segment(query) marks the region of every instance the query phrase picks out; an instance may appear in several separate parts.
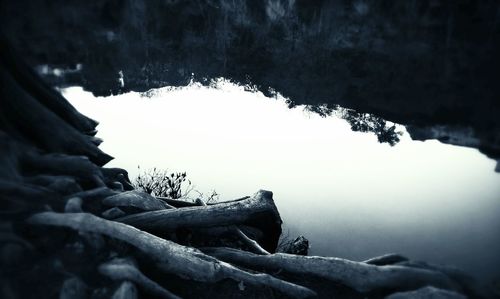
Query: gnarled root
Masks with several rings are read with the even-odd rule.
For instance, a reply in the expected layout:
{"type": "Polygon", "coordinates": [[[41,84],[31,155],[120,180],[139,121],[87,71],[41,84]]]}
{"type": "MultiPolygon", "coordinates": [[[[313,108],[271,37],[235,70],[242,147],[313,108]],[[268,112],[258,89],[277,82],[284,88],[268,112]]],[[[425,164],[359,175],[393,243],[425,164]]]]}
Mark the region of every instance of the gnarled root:
{"type": "Polygon", "coordinates": [[[207,255],[196,249],[183,246],[155,236],[128,225],[106,220],[87,213],[62,214],[53,212],[43,212],[31,216],[27,221],[32,224],[58,226],[71,228],[75,230],[84,231],[102,234],[108,237],[119,239],[135,247],[153,259],[160,270],[197,281],[210,282],[216,282],[227,278],[243,282],[250,285],[270,287],[281,292],[290,297],[297,298],[305,298],[315,296],[315,292],[307,288],[281,280],[267,274],[255,274],[241,270],[229,264],[207,255]]]}
{"type": "Polygon", "coordinates": [[[259,255],[231,248],[205,248],[204,252],[221,260],[237,265],[253,269],[265,269],[271,271],[282,270],[287,272],[318,277],[345,285],[362,293],[366,293],[379,290],[409,290],[428,285],[450,290],[456,290],[461,288],[456,283],[441,272],[400,266],[379,266],[332,257],[301,256],[279,253],[268,255],[259,255]]]}

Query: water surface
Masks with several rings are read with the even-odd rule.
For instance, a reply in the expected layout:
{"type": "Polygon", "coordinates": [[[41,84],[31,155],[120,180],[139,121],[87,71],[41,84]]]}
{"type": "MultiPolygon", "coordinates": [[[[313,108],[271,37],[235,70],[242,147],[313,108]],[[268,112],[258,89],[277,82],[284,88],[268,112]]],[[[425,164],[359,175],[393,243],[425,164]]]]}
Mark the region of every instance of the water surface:
{"type": "Polygon", "coordinates": [[[186,172],[199,191],[207,193],[215,189],[223,201],[252,194],[259,189],[271,190],[290,236],[305,235],[311,242],[310,254],[335,256],[359,260],[390,252],[397,252],[417,260],[456,265],[484,279],[499,279],[500,249],[500,175],[492,171],[496,163],[473,149],[442,144],[437,141],[412,141],[406,133],[395,147],[378,143],[374,134],[352,132],[348,123],[337,117],[323,118],[300,107],[289,109],[282,98],[271,99],[258,92],[248,92],[242,87],[220,80],[215,86],[205,87],[195,84],[182,88],[165,88],[152,91],[147,97],[131,93],[99,99],[77,87],[63,89],[62,93],[82,112],[100,121],[98,136],[105,140],[100,148],[117,158],[108,165],[127,169],[132,177],[136,176],[138,164],[144,169],[155,167],[186,172]]]}

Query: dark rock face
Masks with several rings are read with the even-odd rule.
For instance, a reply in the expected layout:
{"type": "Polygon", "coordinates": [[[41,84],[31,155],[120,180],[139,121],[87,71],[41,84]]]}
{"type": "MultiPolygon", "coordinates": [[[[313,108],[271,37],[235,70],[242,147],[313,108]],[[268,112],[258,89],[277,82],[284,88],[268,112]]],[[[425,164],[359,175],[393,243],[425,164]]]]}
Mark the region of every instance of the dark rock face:
{"type": "Polygon", "coordinates": [[[500,121],[500,87],[498,83],[500,64],[500,3],[496,1],[462,0],[386,1],[306,0],[288,1],[279,0],[197,1],[53,1],[37,2],[22,0],[2,2],[0,15],[3,31],[33,66],[45,64],[59,69],[39,68],[53,84],[79,84],[98,95],[123,92],[129,90],[142,91],[166,85],[185,85],[192,77],[201,81],[222,76],[243,84],[249,83],[268,93],[279,92],[291,100],[291,104],[326,105],[331,108],[340,105],[416,128],[415,138],[423,139],[436,138],[449,143],[471,146],[470,142],[452,137],[467,129],[477,142],[473,146],[494,158],[500,157],[500,121]],[[435,126],[447,126],[448,132],[438,137],[432,132],[435,126]]]}

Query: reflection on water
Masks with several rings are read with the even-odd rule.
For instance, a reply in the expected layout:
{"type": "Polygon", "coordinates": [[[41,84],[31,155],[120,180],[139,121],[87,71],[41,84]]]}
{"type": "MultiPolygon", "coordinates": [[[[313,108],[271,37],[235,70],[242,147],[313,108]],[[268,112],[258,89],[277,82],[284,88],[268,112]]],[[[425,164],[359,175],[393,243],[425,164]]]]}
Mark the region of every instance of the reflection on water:
{"type": "Polygon", "coordinates": [[[325,118],[298,107],[290,110],[282,99],[269,99],[258,93],[246,92],[243,88],[220,80],[215,89],[194,84],[184,88],[157,90],[144,97],[136,93],[97,99],[80,88],[62,89],[63,94],[82,112],[100,121],[98,136],[105,140],[101,147],[117,158],[109,164],[127,169],[133,178],[137,173],[137,166],[167,168],[173,171],[186,171],[198,190],[205,192],[215,189],[224,201],[253,193],[259,189],[272,190],[286,227],[292,236],[302,234],[311,240],[311,254],[339,256],[359,260],[389,252],[397,252],[415,259],[456,265],[489,280],[500,277],[498,266],[500,259],[500,174],[492,172],[495,162],[486,158],[474,149],[450,146],[434,141],[421,142],[413,141],[404,133],[398,145],[380,144],[374,134],[353,132],[349,123],[335,116],[325,118]]]}

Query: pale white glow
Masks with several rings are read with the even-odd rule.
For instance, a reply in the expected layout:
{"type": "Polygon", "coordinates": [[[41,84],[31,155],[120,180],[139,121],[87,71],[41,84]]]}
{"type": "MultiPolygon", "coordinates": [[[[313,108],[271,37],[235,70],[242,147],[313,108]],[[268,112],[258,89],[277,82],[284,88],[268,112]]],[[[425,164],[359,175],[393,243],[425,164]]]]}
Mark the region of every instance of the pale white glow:
{"type": "Polygon", "coordinates": [[[188,87],[158,89],[150,99],[135,92],[99,99],[77,87],[63,89],[62,93],[83,113],[100,121],[98,136],[104,139],[101,149],[117,158],[108,165],[127,169],[133,178],[137,173],[137,168],[166,168],[173,171],[186,171],[198,190],[205,192],[214,189],[226,200],[252,194],[259,189],[272,190],[285,223],[292,234],[303,234],[311,240],[312,254],[326,254],[359,259],[389,252],[399,252],[414,258],[456,264],[474,272],[483,267],[493,271],[492,260],[499,262],[500,240],[500,175],[493,172],[496,163],[474,149],[451,146],[434,141],[420,142],[412,141],[406,133],[395,147],[378,143],[374,134],[354,133],[343,119],[332,117],[325,118],[305,112],[303,108],[288,109],[282,98],[270,99],[257,92],[245,92],[243,87],[220,80],[216,88],[192,84],[188,87]]]}

